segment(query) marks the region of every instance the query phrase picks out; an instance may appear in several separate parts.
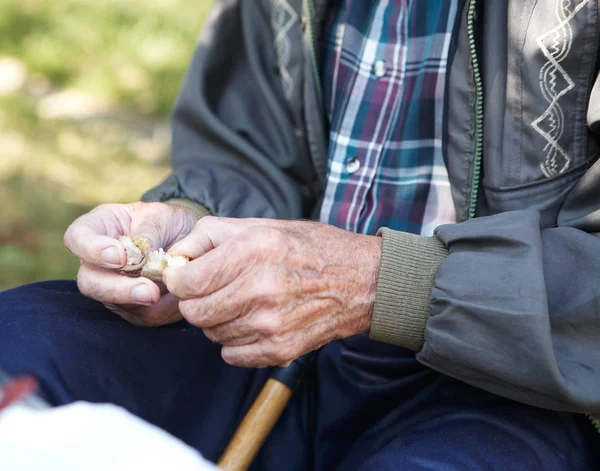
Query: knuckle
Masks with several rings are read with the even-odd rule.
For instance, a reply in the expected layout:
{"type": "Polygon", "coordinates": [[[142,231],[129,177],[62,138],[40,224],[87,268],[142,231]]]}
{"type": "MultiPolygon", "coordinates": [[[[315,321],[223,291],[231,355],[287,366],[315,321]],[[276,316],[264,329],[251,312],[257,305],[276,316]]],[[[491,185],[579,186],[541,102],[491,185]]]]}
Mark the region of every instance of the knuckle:
{"type": "Polygon", "coordinates": [[[267,348],[264,355],[268,360],[270,364],[274,365],[278,365],[283,363],[287,361],[288,359],[286,355],[287,350],[274,346],[270,346],[272,347],[267,348]]]}
{"type": "Polygon", "coordinates": [[[288,343],[284,345],[280,345],[278,348],[279,353],[280,351],[280,360],[279,358],[280,363],[283,363],[292,360],[296,357],[294,345],[288,343]]]}
{"type": "Polygon", "coordinates": [[[76,284],[78,289],[80,293],[88,297],[90,297],[91,293],[89,289],[88,290],[88,285],[85,281],[84,277],[79,274],[79,271],[76,278],[76,284]]]}
{"type": "Polygon", "coordinates": [[[254,249],[270,252],[278,250],[284,241],[284,235],[279,229],[271,227],[259,226],[257,227],[250,227],[245,231],[243,239],[243,244],[251,244],[254,249]]]}
{"type": "Polygon", "coordinates": [[[259,276],[253,280],[249,287],[251,289],[252,299],[260,305],[264,306],[270,304],[279,293],[280,295],[280,286],[278,286],[279,282],[269,277],[259,276]]]}
{"type": "Polygon", "coordinates": [[[196,299],[192,300],[188,300],[180,301],[179,305],[179,309],[183,317],[189,322],[198,327],[202,327],[203,322],[207,317],[208,310],[206,304],[200,300],[196,299]]]}
{"type": "Polygon", "coordinates": [[[236,236],[230,240],[227,244],[227,248],[230,253],[233,254],[247,253],[248,249],[251,248],[252,240],[247,237],[247,234],[243,233],[243,234],[236,236]]]}
{"type": "Polygon", "coordinates": [[[72,240],[73,226],[73,222],[67,229],[64,234],[63,237],[63,242],[66,248],[70,250],[72,249],[72,240]]]}
{"type": "Polygon", "coordinates": [[[212,215],[208,215],[203,217],[196,223],[196,227],[202,228],[200,227],[204,226],[211,226],[215,224],[218,220],[217,216],[212,215]]]}
{"type": "Polygon", "coordinates": [[[283,323],[279,317],[272,315],[270,316],[264,316],[256,321],[257,326],[257,330],[262,334],[269,337],[274,337],[279,336],[283,328],[283,323]]]}
{"type": "Polygon", "coordinates": [[[206,281],[206,274],[199,270],[191,269],[189,273],[184,279],[180,277],[179,282],[182,287],[192,292],[199,288],[201,288],[206,281]]]}
{"type": "Polygon", "coordinates": [[[215,329],[205,328],[207,329],[203,329],[203,331],[205,335],[210,341],[214,343],[218,343],[220,339],[220,337],[219,332],[215,329]]]}
{"type": "Polygon", "coordinates": [[[215,225],[218,219],[216,216],[211,215],[207,215],[198,220],[193,227],[192,232],[195,235],[201,235],[207,231],[215,225]]]}
{"type": "Polygon", "coordinates": [[[273,344],[277,346],[278,349],[283,349],[287,348],[288,344],[288,337],[280,333],[273,335],[270,340],[273,344]]]}
{"type": "Polygon", "coordinates": [[[85,223],[85,219],[87,215],[83,215],[71,223],[65,232],[63,236],[63,241],[66,248],[72,252],[77,249],[77,247],[81,242],[78,235],[80,232],[81,226],[85,223]]]}
{"type": "Polygon", "coordinates": [[[100,212],[113,209],[117,206],[113,203],[104,203],[95,207],[90,213],[100,212]]]}
{"type": "Polygon", "coordinates": [[[193,309],[192,304],[190,301],[183,300],[179,302],[179,310],[182,315],[187,319],[189,319],[193,313],[193,309]]]}
{"type": "MultiPolygon", "coordinates": [[[[136,201],[129,204],[131,210],[136,211],[142,211],[151,208],[156,208],[161,207],[165,203],[155,202],[150,202],[136,201]]],[[[114,204],[103,204],[99,205],[109,209],[114,208],[114,204]]]]}
{"type": "Polygon", "coordinates": [[[78,288],[81,293],[91,298],[93,294],[93,284],[89,282],[89,277],[88,270],[86,265],[82,264],[79,269],[76,276],[76,283],[78,288]]]}
{"type": "Polygon", "coordinates": [[[114,286],[101,286],[95,289],[97,289],[94,294],[95,298],[102,301],[116,303],[121,304],[127,301],[131,301],[128,296],[123,296],[118,288],[114,286]]]}
{"type": "MultiPolygon", "coordinates": [[[[245,366],[245,365],[238,356],[231,352],[231,349],[224,347],[221,350],[221,356],[224,361],[228,364],[234,366],[245,366]]],[[[246,362],[250,360],[245,358],[246,362]]]]}
{"type": "Polygon", "coordinates": [[[284,235],[281,230],[271,227],[263,227],[259,229],[261,238],[265,246],[272,249],[278,248],[284,240],[284,235]]]}

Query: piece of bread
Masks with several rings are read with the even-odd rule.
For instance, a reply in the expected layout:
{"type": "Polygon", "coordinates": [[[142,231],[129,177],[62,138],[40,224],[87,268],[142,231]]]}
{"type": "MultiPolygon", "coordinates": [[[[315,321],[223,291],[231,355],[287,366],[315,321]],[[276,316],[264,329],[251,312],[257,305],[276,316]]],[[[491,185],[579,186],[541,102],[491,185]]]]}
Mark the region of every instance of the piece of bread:
{"type": "Polygon", "coordinates": [[[139,270],[145,261],[146,258],[150,251],[150,246],[148,241],[144,238],[137,236],[132,237],[124,235],[121,235],[118,240],[124,245],[126,252],[126,263],[122,270],[129,272],[133,272],[139,270]]]}
{"type": "Polygon", "coordinates": [[[189,258],[182,255],[172,255],[167,253],[161,248],[150,252],[150,243],[144,238],[137,236],[132,237],[124,235],[118,238],[123,244],[126,251],[127,261],[125,266],[121,270],[124,274],[142,276],[148,278],[154,281],[162,280],[163,271],[168,267],[180,267],[189,262],[189,258]]]}
{"type": "Polygon", "coordinates": [[[168,267],[180,267],[188,263],[189,259],[187,257],[180,255],[171,255],[167,253],[161,248],[157,250],[149,253],[143,266],[140,273],[141,276],[154,280],[162,280],[163,271],[168,267]]]}

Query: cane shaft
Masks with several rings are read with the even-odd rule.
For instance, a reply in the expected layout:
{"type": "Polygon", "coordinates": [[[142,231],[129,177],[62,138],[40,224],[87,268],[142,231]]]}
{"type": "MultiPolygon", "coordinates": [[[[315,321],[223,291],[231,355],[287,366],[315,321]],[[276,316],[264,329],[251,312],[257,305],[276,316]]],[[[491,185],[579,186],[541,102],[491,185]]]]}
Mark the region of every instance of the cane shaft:
{"type": "Polygon", "coordinates": [[[292,388],[273,378],[269,378],[250,409],[240,424],[228,446],[218,462],[218,466],[225,471],[244,471],[248,469],[259,450],[288,403],[292,395],[292,388]]]}

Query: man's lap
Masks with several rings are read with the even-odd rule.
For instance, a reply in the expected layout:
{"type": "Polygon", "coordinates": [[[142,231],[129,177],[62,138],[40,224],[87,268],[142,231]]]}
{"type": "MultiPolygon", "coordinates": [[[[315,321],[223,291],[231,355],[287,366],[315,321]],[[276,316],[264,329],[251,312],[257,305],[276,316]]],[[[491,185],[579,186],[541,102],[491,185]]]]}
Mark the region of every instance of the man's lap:
{"type": "MultiPolygon", "coordinates": [[[[331,469],[340,461],[343,469],[414,469],[509,469],[592,469],[589,454],[581,429],[588,430],[582,420],[571,415],[530,408],[480,391],[434,372],[418,364],[410,352],[358,337],[327,345],[319,354],[314,370],[296,394],[259,455],[256,469],[331,469]]],[[[208,458],[215,460],[265,380],[267,370],[249,370],[227,366],[220,358],[220,349],[205,338],[201,331],[183,323],[156,329],[132,326],[106,310],[102,305],[80,295],[73,282],[47,282],[0,293],[0,366],[12,374],[30,372],[42,380],[44,394],[54,405],[79,400],[116,403],[175,434],[197,448],[208,458]]]]}
{"type": "MultiPolygon", "coordinates": [[[[596,439],[595,431],[579,416],[533,408],[493,395],[435,372],[419,364],[411,354],[395,347],[370,341],[364,337],[348,339],[337,346],[326,347],[322,353],[318,370],[320,391],[317,433],[320,437],[349,435],[347,449],[338,459],[342,462],[341,469],[411,469],[459,470],[478,469],[538,469],[551,470],[574,469],[596,469],[589,460],[588,443],[582,435],[596,439]],[[352,431],[354,424],[361,424],[356,432],[352,431]],[[347,398],[340,406],[339,396],[347,398]]],[[[321,446],[318,438],[314,446],[321,446]]]]}
{"type": "Polygon", "coordinates": [[[29,372],[42,381],[42,393],[54,406],[78,400],[114,403],[123,406],[135,414],[165,429],[201,450],[209,458],[215,459],[226,444],[238,418],[238,411],[246,407],[247,397],[259,388],[260,374],[228,366],[221,362],[219,348],[206,340],[202,332],[183,323],[157,329],[134,326],[124,321],[98,303],[79,294],[74,282],[49,282],[32,285],[3,293],[0,297],[0,366],[9,373],[29,372]],[[199,423],[216,424],[211,427],[198,427],[199,423]]]}

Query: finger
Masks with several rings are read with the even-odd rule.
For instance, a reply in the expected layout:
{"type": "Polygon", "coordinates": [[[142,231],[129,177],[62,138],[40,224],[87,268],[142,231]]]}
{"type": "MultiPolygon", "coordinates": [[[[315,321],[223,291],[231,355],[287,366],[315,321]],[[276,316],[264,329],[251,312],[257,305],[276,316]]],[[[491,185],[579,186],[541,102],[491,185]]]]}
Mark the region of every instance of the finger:
{"type": "Polygon", "coordinates": [[[163,280],[171,292],[181,299],[188,299],[194,297],[203,297],[223,288],[231,283],[243,273],[256,272],[259,267],[269,262],[269,258],[280,259],[287,249],[282,231],[274,227],[258,226],[260,220],[249,220],[250,228],[235,237],[220,244],[202,256],[182,267],[174,269],[167,268],[163,273],[163,280]]]}
{"type": "MultiPolygon", "coordinates": [[[[211,300],[206,304],[208,316],[199,323],[191,322],[192,324],[203,328],[206,334],[212,341],[224,344],[235,344],[240,345],[253,342],[261,338],[281,337],[290,327],[289,322],[284,321],[280,307],[273,309],[263,303],[251,299],[241,298],[239,302],[233,304],[236,313],[231,314],[221,322],[217,322],[219,315],[214,315],[215,305],[220,305],[219,300],[215,303],[211,300]]],[[[233,283],[232,288],[238,288],[233,283]]]]}
{"type": "Polygon", "coordinates": [[[316,350],[331,341],[332,337],[328,335],[329,328],[326,322],[315,322],[299,331],[287,333],[281,336],[281,322],[270,322],[275,319],[280,319],[280,316],[262,316],[266,322],[266,334],[253,343],[242,345],[232,344],[223,346],[221,354],[225,362],[235,366],[260,368],[270,366],[286,365],[305,353],[316,350]]]}
{"type": "Polygon", "coordinates": [[[133,203],[131,206],[133,214],[129,235],[133,235],[141,237],[145,239],[149,242],[151,250],[155,250],[159,248],[168,249],[178,240],[189,233],[193,228],[196,222],[195,216],[189,210],[175,206],[168,205],[164,203],[133,203]]]}
{"type": "Polygon", "coordinates": [[[238,306],[232,305],[221,305],[213,303],[210,294],[208,297],[198,298],[193,298],[179,301],[179,309],[183,316],[188,322],[196,327],[203,328],[207,328],[215,326],[234,319],[239,316],[239,310],[238,306]]]}
{"type": "Polygon", "coordinates": [[[212,216],[205,216],[198,221],[190,233],[182,239],[171,246],[168,252],[173,255],[184,255],[191,259],[197,258],[213,249],[217,246],[216,240],[218,240],[215,236],[213,229],[218,225],[221,218],[216,218],[212,216]]]}
{"type": "Polygon", "coordinates": [[[262,334],[253,324],[252,320],[246,317],[242,317],[229,322],[217,325],[213,327],[204,328],[203,330],[206,336],[213,342],[229,346],[236,346],[247,345],[255,342],[261,338],[262,334]]]}
{"type": "Polygon", "coordinates": [[[204,328],[209,328],[232,321],[239,317],[248,315],[258,299],[262,299],[269,295],[264,288],[259,287],[264,284],[253,281],[257,278],[251,275],[249,283],[246,277],[236,278],[233,282],[223,288],[205,296],[182,299],[179,305],[181,312],[188,322],[197,327],[204,328]]]}
{"type": "Polygon", "coordinates": [[[207,296],[233,282],[244,270],[249,268],[247,261],[249,253],[239,247],[230,247],[222,245],[217,248],[179,268],[167,268],[163,273],[163,280],[169,291],[182,300],[207,296]]]}
{"type": "Polygon", "coordinates": [[[255,218],[246,218],[242,219],[232,218],[223,218],[211,216],[207,216],[200,219],[189,234],[170,248],[169,253],[179,255],[184,255],[192,259],[202,256],[225,242],[242,233],[251,227],[275,225],[280,223],[274,220],[255,218]]]}
{"type": "Polygon", "coordinates": [[[127,226],[129,215],[123,205],[103,205],[75,220],[65,232],[64,239],[65,246],[76,256],[85,262],[101,267],[110,268],[122,267],[126,260],[124,247],[116,238],[123,233],[123,228],[127,226]]]}
{"type": "Polygon", "coordinates": [[[221,356],[225,362],[233,366],[248,368],[263,368],[276,365],[276,363],[272,363],[264,354],[262,346],[259,341],[254,343],[240,346],[236,345],[227,346],[223,346],[221,350],[221,356]]]}
{"type": "Polygon", "coordinates": [[[121,317],[125,320],[135,325],[153,327],[161,326],[180,321],[182,318],[178,305],[179,300],[169,293],[162,295],[158,304],[149,306],[143,306],[127,304],[128,305],[121,305],[105,303],[107,308],[121,317]]]}
{"type": "Polygon", "coordinates": [[[278,345],[265,340],[260,340],[251,344],[238,346],[236,345],[222,347],[221,354],[224,361],[230,365],[249,368],[261,368],[286,364],[299,356],[294,348],[288,345],[278,345]]]}
{"type": "Polygon", "coordinates": [[[128,277],[117,273],[113,271],[100,268],[87,263],[83,263],[77,275],[77,284],[80,291],[86,296],[104,303],[117,304],[121,305],[125,304],[148,305],[157,304],[160,299],[160,290],[158,286],[150,280],[142,277],[136,278],[128,277]]]}

